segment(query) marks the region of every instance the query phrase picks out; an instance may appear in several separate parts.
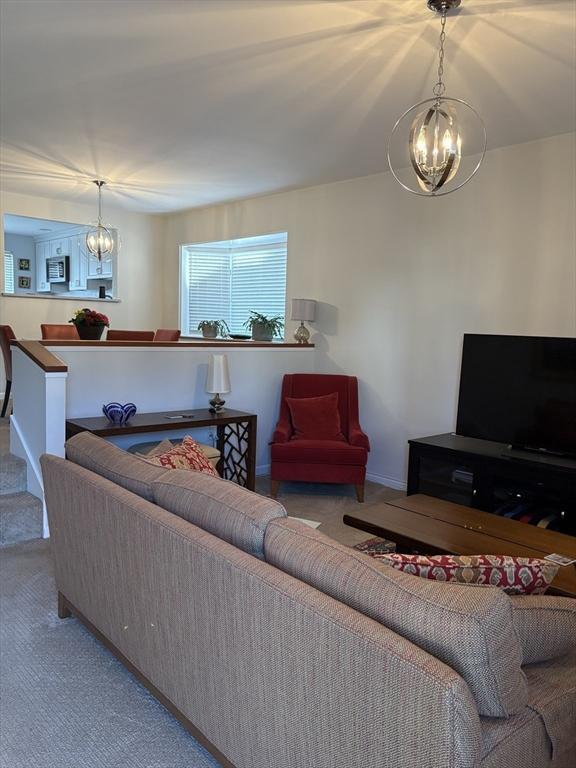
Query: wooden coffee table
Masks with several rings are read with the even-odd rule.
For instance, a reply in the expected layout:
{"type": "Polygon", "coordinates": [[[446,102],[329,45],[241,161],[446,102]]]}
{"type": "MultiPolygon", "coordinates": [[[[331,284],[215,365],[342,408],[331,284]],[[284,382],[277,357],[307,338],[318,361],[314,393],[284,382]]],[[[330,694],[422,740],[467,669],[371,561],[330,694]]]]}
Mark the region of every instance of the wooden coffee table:
{"type": "MultiPolygon", "coordinates": [[[[576,559],[576,537],[554,532],[428,496],[418,494],[397,499],[384,504],[364,508],[358,515],[344,515],[344,523],[373,535],[391,539],[397,543],[399,549],[415,550],[428,554],[494,554],[543,558],[546,554],[557,553],[576,559]]],[[[548,592],[576,598],[576,564],[560,568],[548,592]]]]}

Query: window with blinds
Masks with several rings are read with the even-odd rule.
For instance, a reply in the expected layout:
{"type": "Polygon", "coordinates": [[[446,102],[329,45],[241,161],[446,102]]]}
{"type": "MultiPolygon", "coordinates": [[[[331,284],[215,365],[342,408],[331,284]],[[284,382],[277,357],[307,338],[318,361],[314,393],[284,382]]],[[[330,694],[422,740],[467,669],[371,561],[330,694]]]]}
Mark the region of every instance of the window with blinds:
{"type": "Polygon", "coordinates": [[[247,333],[244,324],[252,310],[270,317],[285,315],[286,285],[287,232],[276,234],[208,243],[181,246],[181,327],[183,335],[198,335],[198,324],[204,320],[225,320],[232,333],[247,333]]]}
{"type": "Polygon", "coordinates": [[[14,261],[14,257],[11,252],[5,251],[4,254],[4,293],[15,293],[14,261]]]}

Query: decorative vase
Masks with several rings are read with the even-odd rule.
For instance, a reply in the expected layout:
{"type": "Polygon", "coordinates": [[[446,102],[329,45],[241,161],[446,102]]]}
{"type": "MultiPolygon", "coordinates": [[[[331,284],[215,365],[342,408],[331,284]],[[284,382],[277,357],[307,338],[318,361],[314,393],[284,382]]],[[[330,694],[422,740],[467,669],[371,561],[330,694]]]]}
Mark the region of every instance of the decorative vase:
{"type": "Polygon", "coordinates": [[[137,410],[136,406],[132,403],[122,404],[116,402],[112,402],[107,404],[103,405],[102,410],[105,416],[114,424],[118,426],[122,426],[127,423],[132,416],[134,416],[137,410]]]}
{"type": "Polygon", "coordinates": [[[87,340],[99,340],[103,334],[105,326],[103,325],[87,325],[78,324],[76,327],[80,339],[87,340]]]}
{"type": "Polygon", "coordinates": [[[252,339],[255,341],[272,341],[273,337],[273,333],[267,325],[263,323],[254,322],[252,325],[252,339]]]}

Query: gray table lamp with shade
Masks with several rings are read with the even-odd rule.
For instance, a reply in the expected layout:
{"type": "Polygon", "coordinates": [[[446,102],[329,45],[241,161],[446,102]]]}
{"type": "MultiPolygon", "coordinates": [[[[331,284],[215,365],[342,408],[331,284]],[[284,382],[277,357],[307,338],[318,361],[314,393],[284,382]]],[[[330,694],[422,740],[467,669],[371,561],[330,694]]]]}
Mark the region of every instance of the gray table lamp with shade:
{"type": "Polygon", "coordinates": [[[292,299],[291,306],[291,320],[300,321],[300,325],[296,330],[294,334],[295,340],[300,344],[305,344],[309,343],[310,336],[310,332],[304,324],[304,321],[313,322],[315,318],[316,304],[316,300],[304,299],[292,299]]]}

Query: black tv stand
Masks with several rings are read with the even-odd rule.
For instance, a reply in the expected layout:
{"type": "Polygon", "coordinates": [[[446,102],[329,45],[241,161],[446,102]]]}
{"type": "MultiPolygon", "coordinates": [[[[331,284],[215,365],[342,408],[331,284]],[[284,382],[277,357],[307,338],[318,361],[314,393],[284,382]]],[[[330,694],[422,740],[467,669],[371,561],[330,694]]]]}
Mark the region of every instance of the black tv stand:
{"type": "Polygon", "coordinates": [[[502,456],[511,460],[530,461],[535,461],[537,462],[541,459],[550,459],[555,463],[566,461],[568,467],[576,464],[576,460],[566,454],[556,453],[540,449],[535,449],[519,446],[509,445],[502,451],[502,456]]]}
{"type": "Polygon", "coordinates": [[[426,494],[467,506],[576,536],[576,460],[547,453],[512,449],[505,444],[461,436],[450,433],[409,440],[408,494],[426,494]]]}

